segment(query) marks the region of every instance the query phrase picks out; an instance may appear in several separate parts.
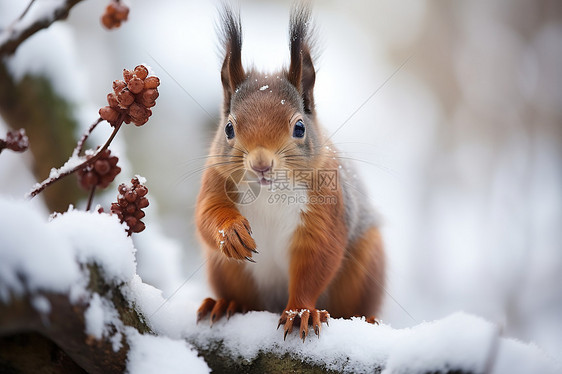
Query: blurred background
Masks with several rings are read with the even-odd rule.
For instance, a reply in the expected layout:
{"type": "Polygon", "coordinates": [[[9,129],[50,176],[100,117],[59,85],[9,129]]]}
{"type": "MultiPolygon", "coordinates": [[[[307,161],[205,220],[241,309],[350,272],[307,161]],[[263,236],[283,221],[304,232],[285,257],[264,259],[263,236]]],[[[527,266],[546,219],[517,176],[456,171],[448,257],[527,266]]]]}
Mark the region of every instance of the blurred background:
{"type": "MultiPolygon", "coordinates": [[[[562,3],[558,1],[382,1],[315,1],[314,13],[319,39],[316,92],[318,116],[340,150],[353,159],[369,190],[364,203],[373,205],[381,214],[389,264],[387,298],[381,318],[398,329],[442,317],[460,309],[498,323],[505,336],[533,342],[560,361],[562,344],[562,3]]],[[[12,58],[2,62],[2,93],[0,129],[27,127],[32,150],[23,156],[4,152],[0,157],[0,193],[21,199],[34,183],[45,178],[50,167],[61,165],[71,152],[75,139],[95,120],[114,79],[120,79],[122,70],[145,62],[161,78],[160,95],[149,123],[141,128],[124,127],[110,149],[119,156],[123,171],[116,182],[125,182],[136,173],[148,178],[151,206],[147,213],[147,230],[135,238],[138,251],[138,271],[142,278],[170,295],[188,278],[189,282],[179,290],[196,299],[208,296],[201,254],[194,235],[193,210],[205,155],[218,120],[222,89],[219,74],[221,62],[215,29],[218,2],[174,0],[161,1],[137,0],[130,2],[129,20],[118,29],[107,32],[99,22],[108,0],[86,0],[74,7],[67,21],[57,23],[27,40],[12,58]],[[28,101],[34,98],[26,113],[38,113],[25,121],[12,109],[20,101],[28,101]],[[51,110],[66,119],[63,125],[50,117],[51,110]]],[[[243,60],[271,72],[289,63],[287,31],[290,1],[243,0],[240,5],[244,35],[243,60]]],[[[72,176],[64,187],[33,202],[46,211],[65,211],[69,202],[83,208],[85,203],[72,176]]],[[[0,27],[5,28],[25,9],[27,1],[0,0],[0,27]]],[[[101,144],[109,135],[109,125],[95,131],[90,146],[101,144]]],[[[116,196],[112,188],[95,201],[107,207],[116,196]]],[[[37,0],[38,8],[54,0],[37,0]]]]}

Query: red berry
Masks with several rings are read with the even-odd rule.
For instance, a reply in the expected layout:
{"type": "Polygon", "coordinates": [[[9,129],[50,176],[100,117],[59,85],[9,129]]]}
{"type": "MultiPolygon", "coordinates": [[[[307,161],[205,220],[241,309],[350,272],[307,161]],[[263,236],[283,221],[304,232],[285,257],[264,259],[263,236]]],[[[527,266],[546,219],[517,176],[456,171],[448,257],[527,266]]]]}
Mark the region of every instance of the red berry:
{"type": "Polygon", "coordinates": [[[111,124],[115,123],[117,120],[119,116],[119,112],[118,112],[113,108],[109,106],[104,106],[106,107],[102,107],[99,111],[100,117],[105,120],[111,124]]]}
{"type": "Polygon", "coordinates": [[[143,65],[139,65],[135,67],[134,72],[135,75],[142,80],[146,80],[144,79],[147,78],[148,74],[149,73],[147,68],[143,65]]]}
{"type": "Polygon", "coordinates": [[[143,185],[140,185],[136,187],[135,190],[140,197],[142,197],[146,195],[148,193],[148,189],[143,185]]]}
{"type": "Polygon", "coordinates": [[[147,77],[144,82],[144,88],[147,89],[153,89],[157,88],[160,84],[160,82],[159,78],[155,76],[150,76],[152,77],[147,77]]]}
{"type": "Polygon", "coordinates": [[[145,208],[149,206],[149,202],[147,198],[145,197],[140,197],[137,202],[137,206],[141,209],[145,208]]]}
{"type": "Polygon", "coordinates": [[[130,190],[126,192],[124,196],[127,201],[131,203],[135,202],[135,201],[137,198],[137,194],[134,190],[130,190]]]}
{"type": "Polygon", "coordinates": [[[133,76],[133,72],[129,71],[131,70],[124,69],[123,72],[123,77],[126,83],[128,83],[133,76]]]}
{"type": "Polygon", "coordinates": [[[121,90],[117,95],[118,103],[119,101],[119,106],[124,109],[128,108],[135,100],[135,97],[132,92],[125,88],[125,89],[121,90]]]}
{"type": "MultiPolygon", "coordinates": [[[[122,80],[115,80],[113,83],[113,89],[115,94],[117,94],[123,90],[128,85],[122,80]]],[[[125,76],[125,73],[124,74],[125,76]]]]}
{"type": "Polygon", "coordinates": [[[137,206],[133,203],[129,203],[125,208],[125,212],[129,214],[134,214],[135,210],[136,212],[137,206]]]}
{"type": "Polygon", "coordinates": [[[94,168],[99,175],[104,175],[108,173],[111,169],[111,167],[110,163],[106,160],[102,159],[98,159],[94,164],[94,168]]]}
{"type": "Polygon", "coordinates": [[[132,93],[134,94],[138,94],[142,91],[144,87],[144,83],[143,80],[135,76],[128,81],[127,86],[132,93]]]}
{"type": "Polygon", "coordinates": [[[133,230],[134,232],[139,233],[143,231],[146,227],[144,223],[141,221],[140,221],[134,226],[133,230]]]}

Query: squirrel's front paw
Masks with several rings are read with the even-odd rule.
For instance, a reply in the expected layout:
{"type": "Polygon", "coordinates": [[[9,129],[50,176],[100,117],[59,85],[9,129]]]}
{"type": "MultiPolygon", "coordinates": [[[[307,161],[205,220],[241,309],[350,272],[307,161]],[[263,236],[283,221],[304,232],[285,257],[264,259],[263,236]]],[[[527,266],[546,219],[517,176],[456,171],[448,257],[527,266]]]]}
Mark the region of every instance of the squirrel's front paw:
{"type": "Polygon", "coordinates": [[[251,259],[252,253],[258,253],[256,250],[256,244],[251,235],[251,231],[249,223],[246,218],[240,216],[240,218],[233,220],[227,222],[222,228],[218,230],[217,237],[217,244],[222,253],[229,257],[240,260],[247,260],[251,262],[256,262],[251,259]]]}
{"type": "Polygon", "coordinates": [[[304,308],[302,309],[285,309],[281,315],[278,325],[278,329],[283,323],[284,327],[284,339],[286,339],[287,335],[292,332],[293,326],[294,325],[300,326],[300,330],[299,335],[304,342],[308,334],[309,323],[313,328],[315,333],[318,337],[321,329],[321,323],[324,322],[328,323],[328,320],[330,316],[326,310],[320,310],[313,308],[310,309],[304,308]]]}

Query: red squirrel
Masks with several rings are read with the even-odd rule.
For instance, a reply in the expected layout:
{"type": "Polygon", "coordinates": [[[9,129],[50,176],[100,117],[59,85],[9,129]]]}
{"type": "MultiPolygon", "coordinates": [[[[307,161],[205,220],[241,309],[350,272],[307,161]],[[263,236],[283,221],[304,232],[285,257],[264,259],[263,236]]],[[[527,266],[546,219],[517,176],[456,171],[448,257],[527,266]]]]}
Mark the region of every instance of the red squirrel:
{"type": "Polygon", "coordinates": [[[333,317],[371,316],[378,311],[383,296],[385,273],[385,260],[383,246],[375,215],[352,168],[341,157],[317,121],[314,99],[315,70],[311,50],[310,8],[298,4],[291,11],[289,32],[290,40],[290,68],[271,74],[243,68],[241,57],[242,38],[240,18],[226,5],[221,14],[224,57],[221,72],[224,99],[221,119],[211,146],[196,206],[197,231],[204,248],[209,282],[218,299],[206,298],[197,312],[198,321],[210,314],[211,324],[225,315],[228,319],[233,313],[254,310],[282,313],[277,328],[284,324],[284,338],[298,325],[301,339],[306,339],[310,325],[318,336],[322,323],[333,317]]]}

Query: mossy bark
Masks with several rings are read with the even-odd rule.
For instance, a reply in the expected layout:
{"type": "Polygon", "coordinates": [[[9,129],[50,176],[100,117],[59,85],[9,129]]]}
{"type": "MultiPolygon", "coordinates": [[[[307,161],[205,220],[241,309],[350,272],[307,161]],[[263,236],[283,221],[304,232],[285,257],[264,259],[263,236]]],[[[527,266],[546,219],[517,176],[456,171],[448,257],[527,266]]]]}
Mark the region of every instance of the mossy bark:
{"type": "MultiPolygon", "coordinates": [[[[123,373],[126,369],[126,362],[129,346],[124,336],[121,349],[114,352],[112,344],[108,339],[96,340],[86,335],[84,313],[89,305],[83,302],[71,303],[67,295],[41,292],[37,294],[11,298],[9,303],[0,303],[0,373],[123,373]],[[42,316],[33,306],[31,300],[39,295],[46,298],[51,306],[51,312],[46,316],[42,316]]],[[[263,353],[250,362],[228,356],[221,342],[207,347],[194,346],[215,373],[277,373],[281,372],[306,373],[327,373],[322,368],[305,363],[288,355],[280,356],[270,353],[263,353]]],[[[89,278],[89,291],[111,300],[123,323],[136,329],[141,333],[152,333],[141,314],[137,312],[123,296],[119,287],[109,285],[104,279],[103,271],[96,265],[88,265],[89,278]]]]}
{"type": "MultiPolygon", "coordinates": [[[[0,61],[0,114],[8,126],[15,130],[24,128],[30,140],[29,150],[33,155],[34,162],[33,173],[39,182],[48,177],[51,168],[62,166],[70,156],[76,144],[75,136],[77,125],[72,112],[72,104],[57,94],[49,80],[43,77],[26,75],[21,81],[16,83],[9,73],[5,64],[0,61]]],[[[75,204],[86,195],[79,188],[75,177],[68,177],[51,186],[42,193],[50,211],[62,212],[67,210],[69,204],[75,204]]],[[[9,183],[8,180],[1,183],[9,183]]]]}

